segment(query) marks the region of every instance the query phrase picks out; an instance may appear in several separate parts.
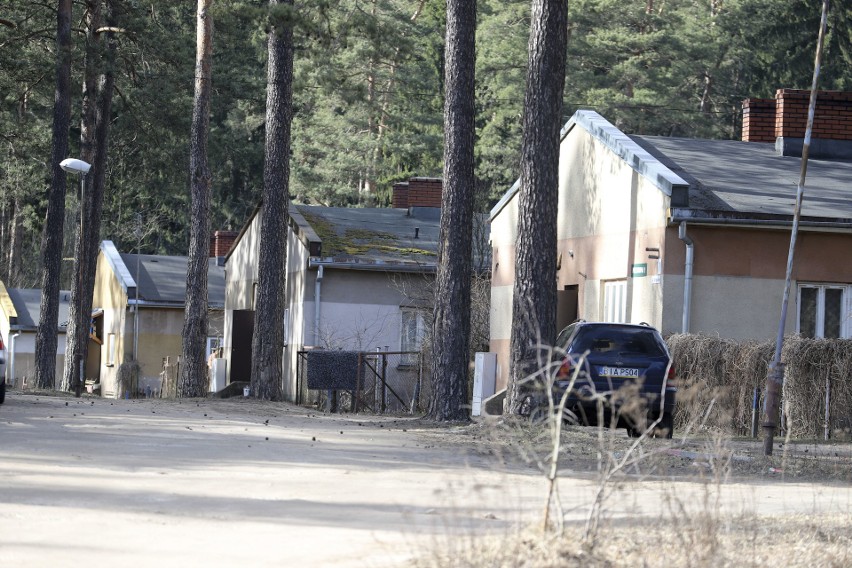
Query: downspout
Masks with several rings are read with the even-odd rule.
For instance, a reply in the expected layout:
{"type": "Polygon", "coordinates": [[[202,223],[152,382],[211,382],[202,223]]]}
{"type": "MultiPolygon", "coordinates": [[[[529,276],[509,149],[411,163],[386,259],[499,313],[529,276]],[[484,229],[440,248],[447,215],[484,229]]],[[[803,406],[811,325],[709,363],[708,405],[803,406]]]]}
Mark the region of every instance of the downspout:
{"type": "Polygon", "coordinates": [[[315,312],[313,336],[313,345],[317,347],[320,335],[319,329],[321,312],[321,287],[324,271],[324,266],[319,265],[315,283],[315,312]]]}
{"type": "Polygon", "coordinates": [[[680,241],[681,240],[686,244],[686,256],[684,274],[684,287],[683,308],[682,333],[689,333],[690,327],[691,305],[694,256],[694,241],[686,234],[687,225],[685,221],[681,221],[678,232],[680,241]]]}

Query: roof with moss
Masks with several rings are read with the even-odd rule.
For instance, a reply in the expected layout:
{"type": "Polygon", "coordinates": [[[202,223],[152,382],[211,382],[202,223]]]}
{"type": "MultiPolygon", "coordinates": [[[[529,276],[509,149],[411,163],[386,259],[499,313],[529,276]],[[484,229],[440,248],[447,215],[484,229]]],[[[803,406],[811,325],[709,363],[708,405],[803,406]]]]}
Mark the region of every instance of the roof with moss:
{"type": "Polygon", "coordinates": [[[293,205],[321,239],[321,258],[332,258],[337,261],[380,262],[392,263],[409,262],[424,264],[435,264],[437,260],[439,225],[439,214],[413,213],[406,209],[380,208],[349,208],[293,205]]]}

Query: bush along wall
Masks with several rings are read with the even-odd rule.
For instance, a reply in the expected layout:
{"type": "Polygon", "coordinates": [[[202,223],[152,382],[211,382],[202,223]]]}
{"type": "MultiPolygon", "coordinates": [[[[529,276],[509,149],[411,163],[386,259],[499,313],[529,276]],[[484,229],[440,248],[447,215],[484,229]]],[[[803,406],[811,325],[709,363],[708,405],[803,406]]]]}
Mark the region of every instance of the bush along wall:
{"type": "MultiPolygon", "coordinates": [[[[734,435],[746,436],[751,434],[754,393],[757,388],[761,409],[768,365],[774,353],[774,342],[735,341],[714,336],[690,334],[674,334],[667,338],[680,384],[675,420],[675,428],[682,431],[688,427],[734,435]]],[[[848,439],[852,436],[852,339],[812,339],[789,335],[785,340],[782,351],[782,362],[786,365],[783,398],[784,424],[794,439],[822,439],[828,430],[830,437],[848,439]],[[826,401],[828,401],[828,422],[826,426],[826,401]]]]}

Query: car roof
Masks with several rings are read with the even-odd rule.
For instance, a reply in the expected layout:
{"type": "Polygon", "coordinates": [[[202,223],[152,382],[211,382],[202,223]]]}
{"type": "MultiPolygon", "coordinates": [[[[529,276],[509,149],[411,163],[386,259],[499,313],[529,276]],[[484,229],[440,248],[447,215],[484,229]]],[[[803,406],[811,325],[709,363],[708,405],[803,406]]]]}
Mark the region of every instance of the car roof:
{"type": "Polygon", "coordinates": [[[585,327],[590,326],[599,327],[597,326],[616,327],[621,327],[643,329],[655,331],[660,331],[654,327],[643,323],[639,324],[627,323],[601,322],[591,322],[582,321],[578,322],[575,322],[576,325],[585,327]]]}

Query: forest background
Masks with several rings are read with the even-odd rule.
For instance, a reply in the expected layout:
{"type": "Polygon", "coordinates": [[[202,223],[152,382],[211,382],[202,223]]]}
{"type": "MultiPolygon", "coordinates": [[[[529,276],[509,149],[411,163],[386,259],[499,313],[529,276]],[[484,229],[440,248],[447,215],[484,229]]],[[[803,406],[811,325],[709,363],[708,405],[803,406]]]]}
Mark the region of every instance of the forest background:
{"type": "MultiPolygon", "coordinates": [[[[563,122],[579,108],[593,108],[628,134],[739,139],[743,98],[773,96],[777,88],[810,88],[820,11],[820,0],[578,0],[569,2],[569,37],[563,122]]],[[[296,45],[290,193],[294,202],[339,206],[389,206],[392,183],[413,177],[442,175],[444,0],[297,0],[294,39],[296,45]]],[[[104,209],[101,236],[115,241],[120,250],[185,256],[189,238],[189,139],[193,97],[195,42],[195,3],[170,0],[120,0],[118,20],[120,27],[104,209]],[[145,230],[134,235],[140,217],[145,230]]],[[[0,279],[10,287],[38,287],[41,268],[39,254],[50,178],[51,125],[55,82],[56,6],[48,0],[6,0],[0,10],[0,279]]],[[[237,0],[216,0],[213,5],[214,29],[209,153],[212,176],[212,228],[239,230],[259,200],[262,189],[265,99],[266,3],[237,0]]],[[[479,0],[476,73],[476,146],[477,209],[485,212],[518,177],[530,7],[528,0],[479,0]]],[[[831,10],[820,88],[852,90],[852,6],[837,1],[831,10]]],[[[84,47],[83,4],[74,3],[73,92],[81,93],[84,47]]],[[[70,156],[79,155],[79,119],[73,119],[70,156]]],[[[73,258],[73,222],[66,222],[65,258],[73,258]]],[[[74,181],[69,181],[66,216],[76,215],[74,181]]],[[[70,287],[70,261],[63,268],[62,289],[70,287]]],[[[71,101],[75,118],[80,116],[80,96],[71,101]]]]}

